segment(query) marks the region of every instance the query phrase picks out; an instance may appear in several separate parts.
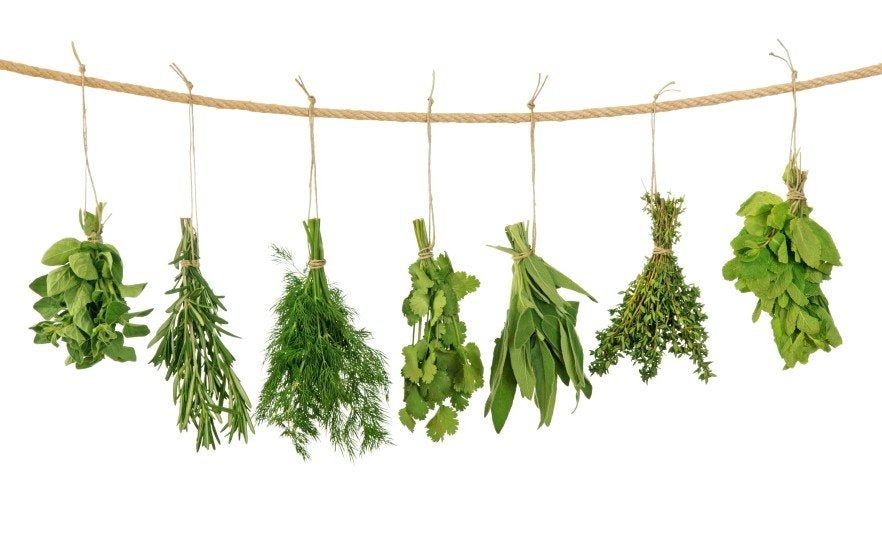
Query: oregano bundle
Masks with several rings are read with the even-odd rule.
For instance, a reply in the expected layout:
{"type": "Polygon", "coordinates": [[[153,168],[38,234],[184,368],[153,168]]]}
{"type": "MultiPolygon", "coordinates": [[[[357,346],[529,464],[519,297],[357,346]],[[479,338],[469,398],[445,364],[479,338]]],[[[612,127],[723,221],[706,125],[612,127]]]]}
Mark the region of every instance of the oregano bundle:
{"type": "Polygon", "coordinates": [[[583,370],[583,352],[575,327],[579,303],[563,299],[557,290],[563,288],[582,294],[596,302],[594,298],[572,280],[537,256],[528,242],[526,224],[517,223],[506,227],[506,234],[512,247],[493,246],[513,257],[513,277],[509,307],[501,336],[496,340],[490,375],[490,393],[485,406],[485,416],[492,412],[492,420],[497,433],[502,430],[511,408],[518,387],[523,397],[534,401],[540,412],[540,425],[550,425],[556,400],[558,378],[567,386],[572,384],[578,402],[581,393],[590,398],[592,390],[591,385],[583,370]]]}
{"type": "MultiPolygon", "coordinates": [[[[352,458],[389,442],[384,404],[388,396],[389,381],[383,355],[366,344],[371,335],[365,330],[355,328],[351,321],[355,314],[345,303],[343,295],[338,288],[329,286],[324,268],[324,253],[318,217],[304,222],[309,250],[308,272],[302,273],[293,266],[284,276],[284,293],[274,307],[276,323],[270,335],[266,351],[267,375],[256,411],[257,420],[281,428],[282,434],[291,440],[298,454],[305,459],[309,459],[308,444],[319,437],[320,428],[326,431],[333,446],[352,458]]],[[[288,252],[275,247],[276,259],[289,264],[293,260],[288,252]]]]}
{"type": "Polygon", "coordinates": [[[477,278],[460,271],[455,271],[446,252],[434,257],[431,252],[425,221],[417,218],[412,222],[421,257],[409,267],[411,291],[404,300],[402,311],[413,331],[413,342],[402,349],[405,361],[403,368],[405,407],[399,411],[400,421],[412,432],[417,420],[424,420],[434,411],[426,426],[427,435],[436,442],[458,430],[457,412],[465,409],[473,392],[483,386],[483,368],[478,347],[472,342],[466,343],[466,326],[459,317],[459,303],[466,295],[475,291],[479,285],[477,278]]]}
{"type": "Polygon", "coordinates": [[[203,447],[214,449],[219,439],[219,432],[225,432],[229,443],[237,437],[247,441],[249,432],[254,430],[250,415],[250,401],[232,366],[235,359],[223,342],[222,336],[235,336],[223,327],[228,323],[219,314],[219,310],[226,310],[219,295],[215,294],[202,274],[197,234],[189,217],[180,220],[182,237],[171,264],[178,269],[174,287],[165,293],[178,297],[167,310],[169,316],[157,331],[149,346],[158,344],[152,363],[166,368],[166,380],[172,380],[174,402],[178,408],[178,427],[182,432],[192,424],[196,429],[196,450],[203,447]],[[224,423],[218,432],[217,423],[224,423]]]}
{"type": "Polygon", "coordinates": [[[659,365],[665,352],[678,356],[686,355],[693,361],[698,378],[706,382],[714,375],[710,368],[706,343],[708,336],[703,324],[707,317],[699,300],[700,290],[696,285],[686,283],[683,272],[672,250],[672,245],[679,240],[680,216],[683,210],[683,198],[664,198],[656,192],[646,192],[643,197],[645,208],[652,218],[652,236],[655,246],[642,271],[622,293],[623,301],[610,310],[611,322],[607,328],[596,333],[598,345],[591,353],[593,360],[589,368],[593,374],[604,375],[624,355],[629,356],[638,367],[642,381],[647,382],[657,374],[659,365]]]}
{"type": "Polygon", "coordinates": [[[821,289],[821,283],[829,279],[833,267],[842,265],[839,253],[829,232],[810,217],[812,208],[807,205],[803,191],[808,173],[799,167],[799,153],[792,153],[782,178],[788,189],[787,201],[770,192],[755,192],[739,208],[737,215],[744,218],[744,227],[731,243],[735,256],[723,266],[723,278],[734,282],[740,292],[752,292],[758,299],[753,315],[754,323],[764,311],[771,316],[771,325],[776,346],[785,363],[784,368],[792,368],[798,363],[807,363],[810,355],[818,350],[829,351],[843,342],[830,313],[828,301],[821,289]]]}
{"type": "Polygon", "coordinates": [[[66,362],[80,369],[89,368],[106,357],[119,362],[136,361],[134,348],[125,345],[125,338],[146,336],[149,332],[148,326],[133,323],[132,319],[145,316],[153,310],[132,311],[124,299],[139,296],[146,284],[123,285],[123,263],[117,248],[102,241],[104,203],[98,202],[94,214],[81,209],[79,219],[80,225],[87,238],[84,242],[74,238],[64,238],[53,244],[42,256],[42,264],[54,267],[48,274],[39,277],[30,284],[30,288],[41,297],[33,307],[44,319],[30,328],[35,332],[34,343],[58,346],[60,341],[65,344],[68,355],[66,362]]]}

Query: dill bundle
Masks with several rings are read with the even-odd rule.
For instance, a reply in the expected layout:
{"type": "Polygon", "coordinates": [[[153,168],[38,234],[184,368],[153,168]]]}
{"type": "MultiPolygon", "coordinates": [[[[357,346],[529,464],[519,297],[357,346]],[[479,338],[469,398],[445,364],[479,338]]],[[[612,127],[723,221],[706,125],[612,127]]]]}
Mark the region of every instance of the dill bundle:
{"type": "Polygon", "coordinates": [[[229,443],[236,436],[247,441],[249,431],[254,432],[249,412],[250,401],[231,365],[235,359],[222,341],[222,335],[235,336],[222,327],[228,323],[218,315],[219,310],[225,310],[221,297],[215,294],[201,273],[199,262],[198,238],[190,218],[181,218],[182,237],[171,264],[179,269],[173,288],[166,293],[178,296],[167,310],[169,315],[149,345],[159,344],[151,363],[166,368],[166,380],[173,380],[173,399],[178,408],[178,428],[184,432],[192,423],[197,430],[196,445],[197,451],[202,447],[214,449],[220,437],[216,422],[224,422],[220,432],[226,431],[229,443]]]}
{"type": "Polygon", "coordinates": [[[280,428],[283,436],[290,438],[298,454],[305,459],[309,459],[308,444],[319,437],[320,428],[326,431],[333,446],[351,459],[389,442],[384,404],[388,396],[389,382],[383,355],[366,344],[371,335],[366,330],[355,328],[351,322],[354,312],[346,305],[340,289],[329,286],[324,268],[324,253],[318,218],[310,218],[305,223],[310,260],[305,274],[292,265],[291,255],[285,250],[274,248],[276,259],[292,266],[284,275],[284,293],[275,306],[276,324],[271,333],[266,351],[267,375],[256,411],[258,420],[280,428]]]}
{"type": "Polygon", "coordinates": [[[624,355],[628,355],[639,368],[641,379],[646,383],[657,374],[664,352],[668,352],[676,356],[686,355],[694,362],[699,379],[706,381],[715,374],[710,370],[706,341],[708,336],[703,324],[707,317],[699,300],[700,292],[698,287],[685,281],[683,272],[671,250],[673,244],[679,239],[680,215],[683,210],[683,198],[663,198],[656,192],[648,192],[643,196],[646,211],[652,216],[652,236],[655,247],[643,270],[624,292],[622,302],[610,310],[612,318],[610,325],[596,334],[598,345],[591,353],[593,360],[589,367],[592,374],[603,375],[624,355]]]}
{"type": "Polygon", "coordinates": [[[483,386],[483,368],[478,347],[472,342],[466,343],[466,327],[459,317],[459,303],[466,295],[475,291],[479,285],[477,278],[460,271],[455,271],[446,253],[433,257],[424,219],[417,219],[412,222],[421,257],[409,267],[411,279],[411,289],[403,304],[402,311],[413,330],[413,342],[402,349],[405,361],[403,368],[405,407],[399,411],[400,422],[413,432],[417,420],[426,419],[431,411],[435,411],[426,424],[427,435],[436,442],[458,430],[457,412],[465,409],[473,392],[483,386]]]}

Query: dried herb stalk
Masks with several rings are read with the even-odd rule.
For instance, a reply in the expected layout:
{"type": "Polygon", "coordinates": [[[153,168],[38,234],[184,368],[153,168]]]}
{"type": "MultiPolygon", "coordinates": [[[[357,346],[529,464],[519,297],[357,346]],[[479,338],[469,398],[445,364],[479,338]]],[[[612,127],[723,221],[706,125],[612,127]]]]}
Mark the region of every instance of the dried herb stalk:
{"type": "Polygon", "coordinates": [[[181,218],[182,237],[171,264],[179,269],[173,288],[165,293],[178,296],[167,310],[168,316],[149,345],[159,344],[151,363],[166,367],[166,380],[172,380],[174,401],[178,408],[178,428],[184,432],[192,423],[197,430],[196,443],[197,452],[202,447],[214,449],[219,441],[219,432],[225,432],[230,443],[236,437],[247,441],[249,431],[254,431],[249,412],[251,404],[232,366],[234,358],[222,341],[222,335],[235,336],[223,327],[228,323],[218,315],[220,310],[226,310],[221,301],[223,297],[215,294],[203,276],[199,264],[198,238],[190,218],[181,218]],[[223,422],[223,427],[218,431],[216,423],[223,422]]]}
{"type": "Polygon", "coordinates": [[[402,349],[405,362],[403,367],[405,407],[399,411],[400,422],[413,432],[417,420],[423,420],[433,412],[426,425],[427,435],[436,442],[458,430],[457,412],[465,409],[473,392],[483,386],[483,368],[478,347],[473,342],[466,343],[466,326],[459,317],[459,303],[466,295],[475,291],[479,285],[477,278],[460,271],[455,271],[446,253],[432,256],[424,219],[417,219],[412,222],[421,257],[410,266],[411,290],[404,301],[402,310],[413,330],[413,342],[402,349]]]}
{"type": "Polygon", "coordinates": [[[38,344],[65,344],[68,354],[66,362],[80,369],[89,368],[106,357],[119,362],[136,361],[135,349],[124,344],[126,337],[140,337],[149,334],[148,326],[132,323],[132,319],[149,314],[151,310],[131,311],[124,299],[139,296],[146,284],[123,285],[123,264],[119,253],[115,247],[102,241],[104,203],[97,203],[95,213],[80,210],[80,225],[88,239],[65,238],[52,245],[43,255],[42,264],[55,267],[47,274],[39,277],[30,284],[30,288],[41,297],[33,306],[43,319],[31,328],[35,333],[34,342],[38,344]]]}
{"type": "Polygon", "coordinates": [[[759,298],[752,318],[756,322],[764,311],[770,315],[774,339],[785,368],[792,368],[798,363],[807,363],[810,355],[818,350],[828,351],[843,342],[830,313],[828,301],[821,289],[821,283],[829,279],[834,266],[841,266],[840,255],[830,234],[810,217],[812,209],[806,203],[803,191],[808,172],[799,169],[799,153],[793,153],[783,174],[783,179],[788,189],[787,201],[770,192],[755,192],[741,206],[737,214],[744,218],[744,227],[731,243],[735,256],[723,268],[724,279],[735,281],[735,287],[742,292],[751,292],[759,298]]]}
{"type": "Polygon", "coordinates": [[[623,302],[610,310],[611,324],[597,333],[598,347],[591,352],[593,360],[589,368],[593,374],[604,375],[623,356],[628,356],[639,369],[641,379],[646,383],[657,374],[659,365],[665,352],[678,356],[686,355],[693,361],[698,378],[706,382],[714,375],[710,368],[706,343],[708,336],[703,324],[707,317],[699,299],[701,290],[693,284],[687,284],[672,247],[679,239],[680,215],[683,210],[683,198],[663,198],[657,192],[644,194],[645,210],[652,216],[652,236],[655,246],[642,271],[623,293],[623,302]]]}
{"type": "Polygon", "coordinates": [[[577,404],[581,393],[590,399],[592,387],[583,370],[583,352],[575,327],[579,302],[564,300],[556,290],[563,288],[582,294],[595,301],[591,295],[569,278],[535,255],[528,242],[526,224],[516,223],[505,228],[511,247],[493,246],[511,255],[514,259],[510,304],[502,334],[496,341],[490,375],[490,394],[485,406],[485,415],[490,412],[497,433],[502,430],[511,408],[516,391],[519,387],[522,397],[533,400],[540,412],[540,427],[551,423],[556,398],[558,377],[565,385],[574,385],[577,404]]]}
{"type": "Polygon", "coordinates": [[[383,355],[366,344],[371,334],[351,324],[354,313],[345,303],[341,290],[329,286],[324,268],[324,255],[319,219],[313,217],[304,223],[309,248],[310,266],[305,274],[295,269],[289,252],[274,247],[277,260],[293,266],[284,276],[284,293],[275,306],[276,324],[271,333],[266,352],[267,376],[256,411],[257,420],[282,428],[282,435],[290,438],[298,454],[307,460],[309,443],[319,437],[320,428],[327,432],[333,446],[352,458],[389,442],[384,404],[388,396],[389,381],[383,355]]]}

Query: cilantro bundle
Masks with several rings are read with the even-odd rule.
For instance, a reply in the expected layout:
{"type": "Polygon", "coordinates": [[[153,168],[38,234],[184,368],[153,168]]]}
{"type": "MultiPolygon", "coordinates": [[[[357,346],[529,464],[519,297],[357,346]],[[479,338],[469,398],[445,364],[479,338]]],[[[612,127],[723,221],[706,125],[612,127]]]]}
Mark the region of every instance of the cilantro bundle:
{"type": "Polygon", "coordinates": [[[467,407],[471,394],[483,385],[483,366],[477,346],[473,342],[466,343],[466,327],[459,317],[459,301],[479,287],[479,280],[461,271],[455,272],[446,253],[433,258],[424,219],[417,219],[412,222],[421,257],[409,267],[412,289],[403,302],[403,312],[413,330],[413,342],[402,349],[405,361],[403,369],[405,407],[398,412],[401,421],[409,430],[414,431],[416,420],[424,420],[432,410],[438,409],[426,424],[427,435],[436,442],[458,430],[457,412],[467,407]]]}
{"type": "Polygon", "coordinates": [[[73,238],[64,238],[52,245],[42,257],[42,264],[55,267],[48,274],[38,277],[29,287],[41,297],[33,307],[44,319],[30,328],[35,332],[34,343],[59,345],[63,341],[68,353],[67,362],[79,369],[89,368],[106,357],[119,362],[136,361],[134,348],[125,345],[125,338],[145,336],[149,333],[148,326],[132,323],[131,319],[149,314],[151,310],[132,312],[124,299],[138,296],[147,284],[123,285],[123,264],[119,253],[115,247],[102,241],[104,203],[98,202],[94,214],[81,209],[80,225],[87,238],[84,242],[73,238]]]}
{"type": "Polygon", "coordinates": [[[173,399],[178,408],[178,428],[184,432],[192,423],[197,430],[196,443],[197,452],[201,447],[214,449],[220,438],[216,423],[224,422],[220,432],[226,432],[229,443],[236,437],[247,440],[249,431],[254,431],[250,416],[250,402],[232,366],[234,358],[222,341],[223,335],[234,336],[223,327],[227,322],[217,314],[226,309],[221,301],[222,297],[215,294],[201,273],[197,234],[189,217],[180,220],[182,235],[172,263],[179,271],[173,288],[166,293],[178,296],[166,312],[170,315],[157,331],[149,345],[158,345],[152,364],[166,367],[166,380],[173,381],[173,399]]]}
{"type": "Polygon", "coordinates": [[[589,368],[593,374],[604,375],[625,354],[640,368],[639,372],[642,380],[647,382],[656,375],[663,355],[666,351],[676,356],[687,355],[695,365],[695,373],[705,382],[714,375],[709,365],[706,341],[708,336],[703,324],[707,317],[699,300],[700,292],[698,287],[685,281],[683,272],[671,250],[673,244],[679,239],[680,215],[683,210],[683,198],[663,198],[656,192],[647,192],[643,197],[645,209],[652,217],[652,236],[655,246],[642,271],[623,293],[623,301],[609,311],[612,317],[610,325],[596,334],[598,345],[591,353],[593,360],[589,368]]]}
{"type": "Polygon", "coordinates": [[[540,425],[550,425],[555,403],[558,377],[566,385],[574,385],[577,403],[581,393],[590,399],[592,388],[583,370],[583,352],[575,327],[579,302],[564,300],[556,290],[563,288],[582,294],[595,301],[593,297],[573,281],[537,256],[528,242],[526,224],[516,223],[505,228],[511,247],[493,246],[513,256],[513,277],[509,309],[501,336],[496,340],[490,375],[490,394],[485,406],[485,415],[490,412],[496,432],[501,431],[509,414],[517,387],[524,398],[533,399],[540,412],[540,425]]]}
{"type": "Polygon", "coordinates": [[[770,315],[774,339],[785,368],[792,368],[798,363],[807,363],[810,355],[819,349],[826,351],[841,344],[842,340],[830,313],[828,302],[821,289],[821,283],[829,278],[833,267],[841,265],[840,255],[829,233],[810,217],[812,209],[806,203],[803,189],[808,173],[800,168],[798,153],[792,153],[782,178],[788,189],[787,201],[770,192],[755,192],[741,206],[736,215],[744,217],[744,227],[731,243],[735,256],[723,266],[723,278],[734,282],[740,292],[751,292],[759,298],[752,318],[756,322],[763,311],[770,315]]]}
{"type": "MultiPolygon", "coordinates": [[[[275,305],[276,324],[271,333],[266,351],[267,377],[255,412],[258,420],[281,428],[282,435],[291,439],[297,452],[306,460],[309,456],[307,445],[318,437],[320,428],[326,430],[333,446],[352,458],[389,442],[384,404],[388,394],[389,381],[383,355],[366,344],[371,334],[364,330],[355,328],[351,322],[354,313],[345,303],[341,290],[329,286],[324,269],[324,253],[318,218],[310,218],[305,223],[310,259],[306,275],[292,268],[284,276],[284,294],[275,305]]],[[[292,259],[288,252],[275,248],[276,258],[289,264],[292,259]]]]}

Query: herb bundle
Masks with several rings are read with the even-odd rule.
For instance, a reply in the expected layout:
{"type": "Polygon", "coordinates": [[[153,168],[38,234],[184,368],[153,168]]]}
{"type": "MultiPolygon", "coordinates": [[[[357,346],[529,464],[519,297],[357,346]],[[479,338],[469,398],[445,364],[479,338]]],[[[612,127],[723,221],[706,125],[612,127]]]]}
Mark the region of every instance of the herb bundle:
{"type": "MultiPolygon", "coordinates": [[[[305,223],[310,259],[306,275],[292,268],[285,275],[284,293],[275,306],[276,324],[271,333],[266,351],[267,377],[255,414],[258,420],[281,428],[283,436],[290,438],[297,452],[306,460],[309,456],[307,445],[319,437],[319,428],[326,430],[333,446],[352,458],[389,442],[384,404],[388,394],[389,383],[383,355],[366,344],[371,334],[364,330],[355,328],[351,322],[354,312],[346,306],[341,290],[329,286],[324,269],[324,253],[319,218],[310,218],[305,223]]],[[[281,261],[291,263],[289,252],[275,248],[276,257],[281,261]]]]}
{"type": "Polygon", "coordinates": [[[436,442],[458,430],[457,412],[465,409],[473,392],[483,386],[483,368],[478,347],[472,342],[466,343],[466,326],[459,318],[459,303],[466,295],[475,291],[479,285],[477,278],[460,271],[455,272],[446,253],[433,258],[424,219],[417,219],[412,222],[421,257],[409,267],[412,289],[404,301],[402,311],[413,330],[413,342],[402,349],[405,361],[403,368],[405,407],[399,411],[400,422],[413,432],[417,420],[423,420],[437,407],[436,411],[426,424],[427,435],[436,442]]]}
{"type": "Polygon", "coordinates": [[[528,241],[526,224],[516,223],[505,228],[511,247],[493,246],[513,256],[513,277],[509,309],[501,336],[496,340],[490,375],[490,394],[485,406],[485,415],[492,412],[492,421],[497,432],[501,431],[509,414],[517,387],[524,398],[533,399],[540,412],[540,425],[550,425],[555,404],[558,376],[565,385],[574,385],[577,403],[581,393],[590,399],[592,387],[583,370],[583,351],[575,329],[579,302],[564,300],[556,290],[563,288],[582,294],[596,302],[594,298],[572,280],[535,255],[528,241]]]}
{"type": "Polygon", "coordinates": [[[731,243],[735,256],[723,266],[723,278],[734,282],[738,291],[754,293],[758,298],[752,321],[757,321],[763,311],[770,315],[774,339],[785,368],[792,368],[798,363],[807,363],[810,355],[819,349],[826,351],[841,344],[842,340],[830,313],[828,302],[821,289],[821,283],[829,278],[833,267],[841,265],[840,255],[830,234],[809,216],[812,210],[806,203],[803,190],[808,174],[799,167],[799,153],[792,153],[783,175],[788,191],[787,201],[770,192],[755,192],[741,206],[736,215],[744,217],[744,227],[731,243]]]}
{"type": "Polygon", "coordinates": [[[703,323],[707,317],[699,300],[700,292],[698,287],[685,281],[683,272],[671,250],[674,243],[679,240],[680,215],[683,210],[683,198],[664,198],[656,192],[647,192],[643,197],[645,209],[652,217],[652,236],[655,247],[642,272],[624,291],[622,302],[610,310],[611,322],[607,328],[597,333],[598,347],[590,353],[594,359],[589,368],[593,374],[605,375],[622,355],[628,355],[638,367],[641,378],[645,383],[655,376],[665,351],[677,356],[686,355],[694,362],[699,379],[706,382],[714,375],[707,360],[708,350],[706,346],[707,335],[703,323]]]}
{"type": "Polygon", "coordinates": [[[94,214],[81,209],[79,223],[88,240],[80,241],[75,238],[64,238],[52,245],[42,257],[42,264],[56,267],[47,274],[39,277],[30,284],[30,288],[41,297],[33,306],[43,319],[31,328],[35,333],[34,343],[59,345],[63,341],[68,351],[67,363],[79,369],[89,368],[106,357],[119,362],[136,361],[135,349],[124,344],[125,338],[146,336],[150,331],[146,325],[131,323],[132,319],[149,314],[151,310],[132,312],[124,299],[139,296],[146,284],[123,285],[123,264],[119,253],[115,247],[102,241],[104,203],[98,202],[94,214]]]}
{"type": "Polygon", "coordinates": [[[178,408],[178,428],[184,432],[192,422],[197,431],[196,442],[197,451],[202,447],[214,449],[220,437],[215,422],[224,422],[220,432],[226,432],[229,443],[236,437],[247,440],[249,431],[253,432],[253,425],[249,414],[250,402],[232,366],[234,358],[222,341],[222,335],[234,336],[223,327],[228,322],[219,316],[219,310],[226,310],[221,301],[222,297],[215,294],[201,273],[199,262],[199,251],[197,234],[189,217],[180,220],[182,236],[171,264],[179,270],[173,288],[165,293],[178,296],[166,312],[170,315],[157,331],[149,346],[159,344],[151,363],[166,367],[166,380],[173,380],[173,399],[178,408]]]}

